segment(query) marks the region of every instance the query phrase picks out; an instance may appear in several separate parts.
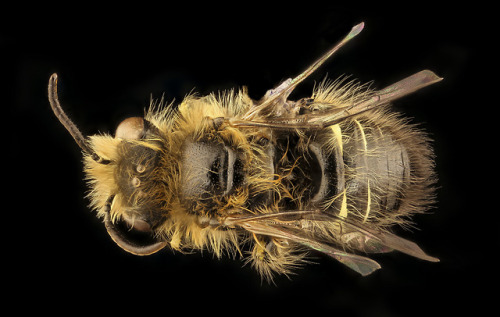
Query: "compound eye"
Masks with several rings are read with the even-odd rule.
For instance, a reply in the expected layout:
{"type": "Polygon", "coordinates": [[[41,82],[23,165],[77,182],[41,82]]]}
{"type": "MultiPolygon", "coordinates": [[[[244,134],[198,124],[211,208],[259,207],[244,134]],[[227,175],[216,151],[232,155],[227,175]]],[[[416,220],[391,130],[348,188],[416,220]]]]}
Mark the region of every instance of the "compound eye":
{"type": "Polygon", "coordinates": [[[122,121],[118,126],[115,133],[115,138],[127,139],[132,140],[137,140],[143,137],[145,132],[145,128],[144,119],[140,117],[131,117],[122,121]]]}

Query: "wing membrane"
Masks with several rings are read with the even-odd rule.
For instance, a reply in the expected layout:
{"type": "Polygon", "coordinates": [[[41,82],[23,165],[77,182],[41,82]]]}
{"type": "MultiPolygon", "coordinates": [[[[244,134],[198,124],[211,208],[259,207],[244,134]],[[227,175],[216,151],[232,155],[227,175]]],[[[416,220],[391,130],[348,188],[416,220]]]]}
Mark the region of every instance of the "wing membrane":
{"type": "Polygon", "coordinates": [[[299,231],[292,228],[286,228],[260,221],[249,220],[239,222],[239,226],[253,233],[279,238],[286,239],[303,245],[326,254],[355,271],[364,276],[368,275],[381,268],[377,262],[366,257],[348,253],[337,249],[327,244],[315,240],[307,236],[299,231]]]}
{"type": "Polygon", "coordinates": [[[322,213],[321,216],[332,220],[341,222],[350,230],[358,233],[366,239],[364,243],[367,247],[366,252],[388,252],[388,248],[428,261],[435,262],[439,262],[439,259],[428,255],[415,243],[391,233],[377,228],[373,228],[365,224],[355,223],[341,217],[331,214],[322,213]]]}
{"type": "Polygon", "coordinates": [[[414,92],[425,87],[443,80],[433,72],[429,70],[423,70],[419,72],[403,79],[383,89],[378,91],[371,97],[367,100],[354,105],[339,112],[336,110],[334,115],[330,117],[327,112],[317,116],[316,118],[312,118],[309,122],[320,122],[323,120],[325,126],[336,124],[348,118],[362,113],[368,111],[414,92]]]}

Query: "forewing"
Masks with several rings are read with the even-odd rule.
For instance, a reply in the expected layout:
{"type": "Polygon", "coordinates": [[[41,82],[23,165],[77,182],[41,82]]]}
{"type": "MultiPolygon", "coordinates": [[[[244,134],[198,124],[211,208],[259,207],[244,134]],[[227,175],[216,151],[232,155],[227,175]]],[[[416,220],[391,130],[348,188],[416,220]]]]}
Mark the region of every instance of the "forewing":
{"type": "Polygon", "coordinates": [[[439,259],[428,255],[415,243],[389,232],[374,227],[367,224],[355,223],[345,218],[331,214],[323,213],[315,213],[307,216],[309,218],[319,221],[336,221],[342,223],[346,232],[343,237],[345,242],[362,251],[376,253],[387,252],[394,250],[428,261],[435,262],[439,262],[439,259]],[[350,237],[355,236],[355,240],[349,239],[350,237]]]}
{"type": "Polygon", "coordinates": [[[329,110],[325,112],[309,119],[308,122],[313,123],[319,122],[326,126],[336,124],[346,119],[376,108],[389,103],[394,100],[398,99],[434,83],[441,81],[442,79],[430,70],[424,70],[403,79],[383,89],[376,92],[370,98],[366,100],[340,110],[335,108],[331,109],[332,115],[329,110]]]}
{"type": "Polygon", "coordinates": [[[303,231],[290,227],[286,227],[275,224],[268,223],[261,219],[245,219],[247,220],[238,221],[237,225],[252,233],[278,238],[284,239],[298,243],[326,254],[364,276],[368,275],[380,268],[380,265],[376,262],[366,257],[348,253],[337,249],[329,245],[319,241],[309,236],[303,231]]]}

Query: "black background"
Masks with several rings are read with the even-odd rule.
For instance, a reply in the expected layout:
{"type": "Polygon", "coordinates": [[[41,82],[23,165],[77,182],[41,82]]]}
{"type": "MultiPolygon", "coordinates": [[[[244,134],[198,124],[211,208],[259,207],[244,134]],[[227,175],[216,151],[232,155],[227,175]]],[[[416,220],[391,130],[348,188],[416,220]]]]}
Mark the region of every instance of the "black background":
{"type": "Polygon", "coordinates": [[[5,244],[3,261],[11,264],[3,276],[14,278],[7,285],[9,296],[24,300],[16,306],[21,311],[34,308],[40,311],[67,312],[139,309],[145,314],[156,309],[162,314],[208,313],[227,314],[282,314],[300,311],[312,314],[323,312],[348,316],[391,316],[430,315],[484,309],[489,303],[487,284],[496,287],[497,274],[496,199],[487,188],[495,189],[495,142],[481,143],[493,136],[488,128],[496,104],[487,99],[488,72],[495,75],[496,60],[488,60],[484,52],[492,49],[486,36],[491,30],[486,8],[437,7],[432,4],[402,4],[398,7],[307,3],[301,5],[236,3],[222,6],[189,4],[152,6],[145,4],[122,5],[107,9],[91,4],[44,9],[18,8],[12,23],[2,26],[0,42],[6,103],[9,147],[4,157],[9,192],[3,195],[5,244]],[[438,202],[430,214],[416,217],[419,230],[412,232],[398,231],[403,236],[419,243],[429,254],[441,258],[441,263],[428,263],[396,252],[374,257],[383,268],[364,278],[328,258],[315,254],[315,263],[299,270],[291,278],[277,277],[274,285],[264,284],[250,267],[228,257],[218,260],[208,253],[181,254],[167,249],[149,257],[138,257],[125,253],[113,243],[88,205],[79,149],[52,113],[48,104],[46,85],[51,72],[58,72],[60,99],[67,112],[85,135],[113,131],[119,122],[129,116],[142,115],[151,95],[179,101],[193,89],[203,95],[213,91],[247,85],[251,96],[256,99],[283,80],[298,74],[362,20],[366,28],[294,92],[296,98],[308,96],[314,84],[328,74],[332,79],[347,73],[363,82],[374,80],[376,87],[383,87],[423,69],[432,69],[445,80],[394,103],[394,107],[419,123],[433,137],[439,178],[438,202]]]}

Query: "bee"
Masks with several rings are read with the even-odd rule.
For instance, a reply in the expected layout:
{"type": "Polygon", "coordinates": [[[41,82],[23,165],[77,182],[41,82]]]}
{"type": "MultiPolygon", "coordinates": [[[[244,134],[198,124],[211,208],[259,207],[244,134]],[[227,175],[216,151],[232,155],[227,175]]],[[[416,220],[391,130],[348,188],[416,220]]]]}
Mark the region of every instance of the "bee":
{"type": "Polygon", "coordinates": [[[297,86],[343,46],[362,31],[364,24],[360,22],[344,38],[297,77],[286,80],[266,93],[260,100],[251,100],[245,88],[204,96],[188,95],[176,108],[162,101],[152,101],[144,117],[130,117],[119,124],[114,135],[106,134],[84,137],[62,109],[57,92],[57,73],[49,77],[48,96],[52,110],[83,151],[84,170],[89,187],[90,207],[96,211],[113,241],[125,251],[138,255],[150,255],[168,246],[175,250],[209,250],[218,258],[225,254],[242,257],[266,279],[271,281],[275,274],[289,274],[308,261],[308,253],[315,250],[331,257],[364,276],[380,268],[380,264],[366,256],[371,253],[385,253],[395,250],[423,260],[438,262],[437,258],[428,255],[416,244],[393,233],[395,227],[412,225],[411,216],[426,211],[434,200],[433,186],[436,181],[433,152],[426,134],[389,109],[388,103],[443,79],[428,70],[423,70],[378,91],[369,85],[343,79],[332,81],[325,80],[315,87],[311,96],[294,101],[287,98],[297,86]]]}

